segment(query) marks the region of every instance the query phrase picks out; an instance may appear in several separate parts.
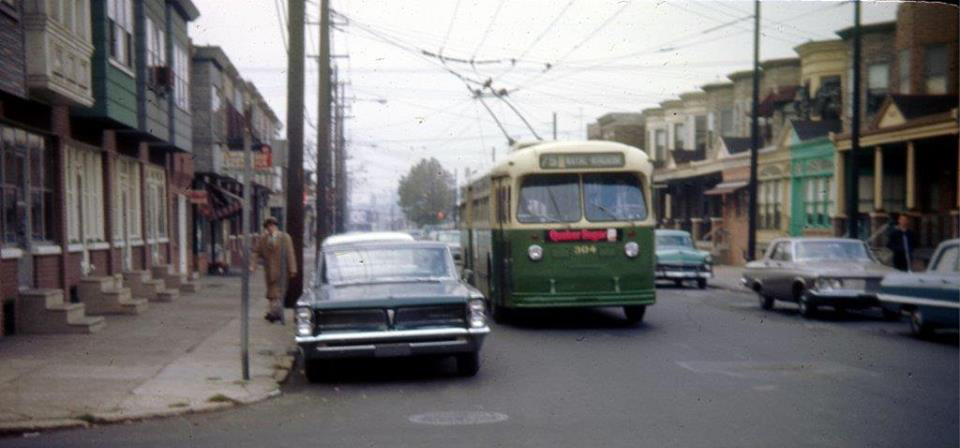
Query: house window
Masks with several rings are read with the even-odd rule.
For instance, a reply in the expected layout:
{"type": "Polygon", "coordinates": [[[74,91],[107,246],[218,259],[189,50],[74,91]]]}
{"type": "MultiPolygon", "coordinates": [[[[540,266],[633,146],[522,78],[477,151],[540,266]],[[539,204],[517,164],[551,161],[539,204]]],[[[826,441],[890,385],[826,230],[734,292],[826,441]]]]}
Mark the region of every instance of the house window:
{"type": "Polygon", "coordinates": [[[666,157],[667,135],[666,130],[661,129],[654,131],[655,135],[655,160],[665,161],[666,157]]]}
{"type": "Polygon", "coordinates": [[[221,98],[222,92],[218,86],[213,86],[211,94],[211,112],[218,112],[221,107],[221,98]]]}
{"type": "Polygon", "coordinates": [[[948,54],[946,45],[932,45],[924,48],[924,75],[926,94],[943,94],[947,93],[948,54]]]}
{"type": "Polygon", "coordinates": [[[684,123],[675,123],[673,127],[674,137],[674,150],[680,150],[684,149],[685,135],[685,127],[684,123]]]}
{"type": "Polygon", "coordinates": [[[110,46],[110,55],[111,59],[126,67],[132,67],[133,57],[132,47],[133,43],[133,37],[132,0],[107,0],[108,27],[110,46]]]}
{"type": "Polygon", "coordinates": [[[866,111],[868,116],[872,116],[879,108],[888,91],[889,83],[889,64],[884,63],[872,64],[868,66],[867,75],[867,97],[866,111]]]}
{"type": "Polygon", "coordinates": [[[758,227],[764,229],[778,229],[780,226],[780,213],[781,209],[780,198],[780,180],[772,180],[770,181],[764,181],[760,183],[757,199],[758,207],[758,227]]]}
{"type": "Polygon", "coordinates": [[[841,76],[826,76],[820,79],[820,85],[813,100],[813,108],[814,114],[825,120],[830,119],[838,119],[841,109],[841,76]]]}
{"type": "Polygon", "coordinates": [[[185,110],[189,110],[189,77],[188,73],[189,67],[189,61],[187,53],[183,47],[178,44],[173,44],[174,66],[173,68],[175,77],[174,88],[174,96],[177,106],[185,110]]]}
{"type": "Polygon", "coordinates": [[[53,232],[56,226],[56,220],[53,212],[54,208],[54,183],[57,171],[54,164],[55,160],[52,154],[46,151],[44,138],[32,134],[29,138],[29,145],[31,184],[30,194],[32,238],[36,240],[43,240],[50,241],[54,239],[53,232]]]}
{"type": "Polygon", "coordinates": [[[165,37],[165,33],[162,27],[156,26],[152,19],[148,17],[145,22],[146,26],[147,62],[148,66],[166,66],[165,37]]]}
{"type": "Polygon", "coordinates": [[[155,239],[162,238],[167,236],[166,184],[165,171],[161,168],[151,166],[146,169],[146,197],[147,225],[146,229],[148,238],[155,239]]]}
{"type": "Polygon", "coordinates": [[[124,237],[124,231],[128,232],[128,238],[132,240],[142,238],[141,227],[140,170],[139,162],[133,159],[119,158],[115,165],[115,180],[114,203],[116,212],[113,217],[114,229],[114,241],[122,241],[124,237]]]}
{"type": "Polygon", "coordinates": [[[105,241],[104,228],[103,181],[101,154],[97,151],[71,147],[67,147],[67,163],[66,178],[68,237],[70,242],[82,242],[105,241]]]}
{"type": "Polygon", "coordinates": [[[734,135],[733,110],[731,109],[725,109],[720,111],[720,135],[725,137],[734,135]]]}
{"type": "Polygon", "coordinates": [[[898,55],[898,71],[899,93],[904,94],[909,94],[911,89],[910,68],[910,49],[901,49],[898,55]]]}
{"type": "Polygon", "coordinates": [[[87,29],[88,29],[87,15],[88,5],[87,0],[65,0],[66,1],[74,1],[74,20],[73,31],[75,35],[80,37],[83,41],[88,42],[89,40],[87,29]]]}
{"type": "Polygon", "coordinates": [[[707,147],[707,136],[708,128],[707,130],[706,116],[702,115],[699,115],[694,117],[694,121],[695,149],[699,150],[707,147]]]}
{"type": "Polygon", "coordinates": [[[831,226],[830,217],[833,211],[833,183],[832,176],[828,175],[824,176],[816,176],[803,179],[804,205],[804,228],[827,228],[831,226]]]}

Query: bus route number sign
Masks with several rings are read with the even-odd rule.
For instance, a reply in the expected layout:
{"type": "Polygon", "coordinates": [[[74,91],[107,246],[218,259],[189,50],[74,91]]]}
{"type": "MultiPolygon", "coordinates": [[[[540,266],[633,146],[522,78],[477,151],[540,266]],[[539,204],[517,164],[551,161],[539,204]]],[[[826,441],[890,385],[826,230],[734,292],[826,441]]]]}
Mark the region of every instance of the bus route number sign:
{"type": "Polygon", "coordinates": [[[587,168],[619,168],[625,165],[624,157],[622,153],[572,153],[570,154],[542,154],[540,157],[540,167],[543,169],[564,169],[587,168]]]}

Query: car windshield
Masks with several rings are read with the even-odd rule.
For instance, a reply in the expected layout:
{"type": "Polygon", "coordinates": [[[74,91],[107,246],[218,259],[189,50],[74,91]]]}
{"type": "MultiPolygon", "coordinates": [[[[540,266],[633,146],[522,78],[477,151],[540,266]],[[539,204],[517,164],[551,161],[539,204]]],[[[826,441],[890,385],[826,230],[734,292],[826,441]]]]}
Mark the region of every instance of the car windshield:
{"type": "Polygon", "coordinates": [[[456,231],[446,231],[444,232],[439,232],[436,237],[437,241],[450,244],[451,243],[460,243],[460,232],[456,231]]]}
{"type": "Polygon", "coordinates": [[[451,263],[448,252],[445,248],[425,247],[408,247],[403,248],[352,248],[340,250],[335,249],[325,253],[325,268],[327,281],[332,284],[374,283],[379,282],[439,279],[451,277],[451,263]]]}
{"type": "Polygon", "coordinates": [[[863,243],[854,241],[805,241],[797,244],[796,255],[798,259],[840,260],[870,260],[870,255],[866,247],[863,243]]]}
{"type": "Polygon", "coordinates": [[[656,235],[656,241],[655,239],[656,246],[661,247],[677,246],[682,247],[691,247],[693,246],[691,238],[687,235],[656,235]]]}
{"type": "Polygon", "coordinates": [[[586,217],[590,221],[598,222],[613,221],[625,221],[642,220],[646,218],[647,212],[645,198],[638,178],[634,175],[623,173],[606,173],[602,174],[583,174],[583,179],[586,217]]]}
{"type": "Polygon", "coordinates": [[[581,219],[579,185],[579,179],[577,175],[534,175],[524,179],[519,196],[519,204],[517,214],[518,221],[525,223],[575,222],[581,219]]]}

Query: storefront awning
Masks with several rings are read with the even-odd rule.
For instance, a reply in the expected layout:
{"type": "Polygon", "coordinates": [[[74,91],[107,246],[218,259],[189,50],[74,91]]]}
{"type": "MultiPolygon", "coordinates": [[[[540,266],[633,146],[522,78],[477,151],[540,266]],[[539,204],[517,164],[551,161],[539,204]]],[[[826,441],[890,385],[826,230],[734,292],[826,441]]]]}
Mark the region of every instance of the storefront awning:
{"type": "Polygon", "coordinates": [[[733,181],[729,182],[725,182],[718,184],[713,188],[704,192],[705,195],[723,195],[731,193],[747,186],[747,181],[733,181]]]}

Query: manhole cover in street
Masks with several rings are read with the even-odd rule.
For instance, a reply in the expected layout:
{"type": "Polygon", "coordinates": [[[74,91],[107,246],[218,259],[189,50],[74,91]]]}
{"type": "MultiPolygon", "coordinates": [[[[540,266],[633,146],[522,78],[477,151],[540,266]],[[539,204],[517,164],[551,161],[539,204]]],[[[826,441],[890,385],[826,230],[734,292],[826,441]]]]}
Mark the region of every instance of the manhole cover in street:
{"type": "Polygon", "coordinates": [[[509,417],[505,414],[495,412],[475,411],[448,411],[446,412],[436,412],[413,415],[408,418],[412,423],[440,426],[474,425],[503,422],[509,417]]]}

